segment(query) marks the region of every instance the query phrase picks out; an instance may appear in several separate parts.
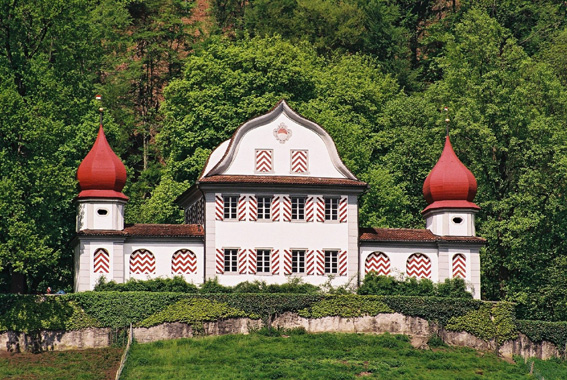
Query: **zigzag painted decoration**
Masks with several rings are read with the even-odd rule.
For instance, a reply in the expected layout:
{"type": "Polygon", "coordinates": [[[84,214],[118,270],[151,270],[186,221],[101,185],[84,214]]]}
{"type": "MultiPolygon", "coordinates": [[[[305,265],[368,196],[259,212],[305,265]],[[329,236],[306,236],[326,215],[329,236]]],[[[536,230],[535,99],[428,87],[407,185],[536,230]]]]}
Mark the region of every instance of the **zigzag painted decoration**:
{"type": "Polygon", "coordinates": [[[320,250],[317,250],[316,253],[316,274],[319,275],[323,275],[325,274],[324,263],[325,259],[324,255],[324,251],[320,250]]]}
{"type": "Polygon", "coordinates": [[[141,249],[136,251],[130,256],[130,260],[129,264],[130,273],[135,274],[151,274],[155,273],[155,257],[149,250],[141,249]]]}
{"type": "Polygon", "coordinates": [[[222,221],[224,217],[224,201],[222,196],[217,194],[216,196],[215,194],[215,219],[219,221],[222,221]]]}
{"type": "Polygon", "coordinates": [[[312,196],[308,196],[306,200],[305,207],[305,218],[306,222],[313,222],[314,216],[314,197],[312,196]]]}
{"type": "Polygon", "coordinates": [[[219,274],[224,274],[224,254],[223,250],[220,249],[216,249],[216,273],[219,274]]]}
{"type": "Polygon", "coordinates": [[[275,275],[279,274],[279,270],[280,260],[279,250],[274,250],[272,253],[271,261],[272,269],[272,274],[275,275]]]}
{"type": "Polygon", "coordinates": [[[283,221],[287,222],[291,221],[291,198],[288,196],[283,196],[282,202],[280,204],[282,209],[283,209],[282,213],[283,221]]]}
{"type": "Polygon", "coordinates": [[[460,278],[465,279],[466,277],[466,257],[462,254],[457,254],[453,256],[452,269],[453,274],[453,278],[460,278]]]}
{"type": "Polygon", "coordinates": [[[374,252],[367,256],[365,266],[365,273],[375,272],[377,275],[381,275],[386,276],[390,275],[390,260],[386,254],[377,252],[374,252]]]}
{"type": "Polygon", "coordinates": [[[291,251],[289,250],[284,250],[284,256],[283,254],[284,264],[283,263],[284,270],[284,274],[287,275],[291,275],[292,271],[292,258],[291,251]]]}
{"type": "Polygon", "coordinates": [[[306,254],[306,275],[314,275],[315,273],[315,253],[313,250],[309,250],[306,254]]]}
{"type": "Polygon", "coordinates": [[[417,253],[410,256],[407,261],[407,275],[411,277],[420,278],[431,278],[431,261],[425,254],[417,253]]]}
{"type": "Polygon", "coordinates": [[[325,203],[323,198],[321,197],[317,197],[316,206],[316,216],[317,222],[324,222],[325,220],[325,203]]]}
{"type": "Polygon", "coordinates": [[[340,251],[339,254],[339,258],[338,262],[339,266],[339,275],[342,276],[346,276],[347,274],[347,251],[340,251]]]}
{"type": "Polygon", "coordinates": [[[248,198],[249,202],[248,209],[248,220],[252,221],[256,221],[257,220],[258,206],[258,202],[256,196],[249,196],[248,198]]]}
{"type": "Polygon", "coordinates": [[[268,149],[256,149],[256,164],[255,168],[256,172],[262,172],[268,173],[272,171],[272,159],[273,151],[268,149]]]}
{"type": "Polygon", "coordinates": [[[174,253],[172,257],[172,261],[171,268],[172,274],[195,274],[197,271],[197,262],[196,255],[191,251],[186,249],[182,249],[174,253]]]}
{"type": "Polygon", "coordinates": [[[246,199],[248,197],[240,195],[242,196],[239,197],[237,208],[238,218],[239,221],[244,221],[246,220],[247,210],[247,204],[246,199]]]}
{"type": "Polygon", "coordinates": [[[272,217],[272,221],[279,221],[280,209],[280,196],[274,196],[272,199],[271,207],[272,217]]]}
{"type": "Polygon", "coordinates": [[[339,202],[339,219],[340,223],[346,223],[347,221],[347,197],[341,197],[340,201],[339,202]]]}
{"type": "Polygon", "coordinates": [[[248,252],[248,273],[251,274],[256,274],[257,270],[257,255],[255,251],[256,250],[249,249],[248,252]]]}
{"type": "Polygon", "coordinates": [[[248,254],[246,249],[240,249],[238,253],[238,270],[239,274],[246,274],[248,270],[248,254]]]}
{"type": "Polygon", "coordinates": [[[308,150],[291,150],[291,173],[307,173],[308,169],[308,150]]]}
{"type": "Polygon", "coordinates": [[[104,249],[100,248],[95,251],[94,258],[94,273],[101,274],[105,274],[109,273],[110,265],[110,261],[108,252],[104,249]]]}

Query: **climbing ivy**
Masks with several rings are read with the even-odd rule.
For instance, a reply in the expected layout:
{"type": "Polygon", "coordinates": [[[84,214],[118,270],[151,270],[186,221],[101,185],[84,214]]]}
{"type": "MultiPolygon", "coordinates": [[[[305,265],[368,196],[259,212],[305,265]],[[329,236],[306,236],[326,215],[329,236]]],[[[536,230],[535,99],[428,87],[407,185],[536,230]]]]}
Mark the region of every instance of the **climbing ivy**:
{"type": "Polygon", "coordinates": [[[311,306],[298,311],[299,315],[306,318],[318,318],[330,316],[339,316],[348,318],[366,316],[375,316],[381,313],[391,313],[395,312],[377,297],[365,296],[344,295],[325,299],[315,303],[311,306]]]}

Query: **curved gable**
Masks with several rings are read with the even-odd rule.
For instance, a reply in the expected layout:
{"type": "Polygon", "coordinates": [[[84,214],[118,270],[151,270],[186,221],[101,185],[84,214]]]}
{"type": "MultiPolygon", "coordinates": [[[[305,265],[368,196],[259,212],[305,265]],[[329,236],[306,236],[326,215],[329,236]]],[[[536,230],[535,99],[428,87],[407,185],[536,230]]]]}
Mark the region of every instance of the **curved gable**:
{"type": "MultiPolygon", "coordinates": [[[[282,100],[269,113],[248,121],[238,128],[230,140],[222,158],[209,170],[209,164],[202,177],[220,175],[310,176],[315,177],[356,179],[340,159],[335,145],[329,134],[320,126],[296,113],[282,100]]],[[[225,149],[218,149],[214,152],[221,151],[225,149]]],[[[210,159],[210,163],[217,161],[210,159]]]]}

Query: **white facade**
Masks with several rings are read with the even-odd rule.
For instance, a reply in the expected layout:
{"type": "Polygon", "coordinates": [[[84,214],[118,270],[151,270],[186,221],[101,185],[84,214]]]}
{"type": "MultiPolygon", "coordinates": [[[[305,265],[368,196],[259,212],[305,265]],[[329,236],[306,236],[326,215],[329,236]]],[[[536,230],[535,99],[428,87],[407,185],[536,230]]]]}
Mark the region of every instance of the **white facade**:
{"type": "Polygon", "coordinates": [[[159,277],[171,277],[181,273],[187,281],[197,284],[216,277],[221,284],[232,286],[245,281],[264,281],[269,284],[280,284],[299,276],[306,282],[317,285],[330,281],[332,285],[358,284],[369,270],[391,275],[410,275],[430,278],[435,282],[456,276],[463,277],[476,298],[480,297],[480,270],[479,251],[485,240],[474,237],[474,210],[437,210],[427,214],[427,230],[376,230],[363,235],[358,228],[358,196],[367,188],[344,165],[331,138],[323,128],[297,114],[282,101],[269,113],[249,121],[239,127],[231,139],[224,142],[211,154],[199,180],[176,200],[185,212],[185,225],[145,225],[123,226],[123,199],[81,199],[78,203],[77,235],[75,254],[75,291],[91,290],[101,276],[118,282],[159,277]]]}

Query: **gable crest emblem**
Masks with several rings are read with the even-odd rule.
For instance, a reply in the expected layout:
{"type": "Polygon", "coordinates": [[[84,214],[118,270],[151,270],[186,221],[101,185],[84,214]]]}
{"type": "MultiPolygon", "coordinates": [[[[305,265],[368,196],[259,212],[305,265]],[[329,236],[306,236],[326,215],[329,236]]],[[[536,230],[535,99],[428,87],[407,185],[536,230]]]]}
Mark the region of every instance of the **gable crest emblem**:
{"type": "Polygon", "coordinates": [[[273,133],[275,137],[279,142],[283,144],[284,143],[291,138],[292,134],[292,131],[283,123],[282,122],[279,126],[274,129],[273,133]]]}

